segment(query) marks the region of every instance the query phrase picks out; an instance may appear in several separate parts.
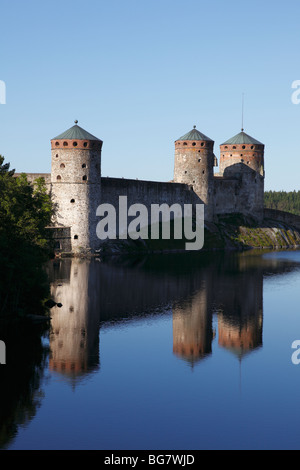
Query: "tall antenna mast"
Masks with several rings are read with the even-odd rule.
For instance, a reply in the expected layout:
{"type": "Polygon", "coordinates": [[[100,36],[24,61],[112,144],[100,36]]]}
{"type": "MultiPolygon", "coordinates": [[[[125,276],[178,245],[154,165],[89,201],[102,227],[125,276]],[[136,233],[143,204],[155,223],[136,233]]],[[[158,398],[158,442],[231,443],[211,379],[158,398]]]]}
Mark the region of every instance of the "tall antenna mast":
{"type": "Polygon", "coordinates": [[[242,93],[242,126],[241,130],[243,133],[244,129],[244,93],[242,93]]]}

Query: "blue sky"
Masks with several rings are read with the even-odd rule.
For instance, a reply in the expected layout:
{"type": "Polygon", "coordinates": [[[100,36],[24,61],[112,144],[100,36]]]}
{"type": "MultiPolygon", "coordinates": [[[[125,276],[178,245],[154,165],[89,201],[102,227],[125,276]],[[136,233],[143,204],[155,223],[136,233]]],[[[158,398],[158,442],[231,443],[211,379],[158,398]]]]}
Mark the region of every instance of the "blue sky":
{"type": "Polygon", "coordinates": [[[293,0],[282,2],[265,1],[184,0],[153,0],[149,2],[133,0],[40,1],[30,0],[1,0],[0,80],[6,82],[6,104],[0,104],[0,151],[17,171],[51,172],[50,139],[72,126],[75,119],[84,128],[104,141],[102,157],[102,175],[165,181],[173,178],[174,141],[195,126],[215,141],[215,153],[219,158],[219,144],[241,131],[241,93],[245,93],[244,127],[246,132],[265,144],[266,190],[300,190],[300,106],[292,103],[292,82],[300,79],[300,2],[293,0]]]}

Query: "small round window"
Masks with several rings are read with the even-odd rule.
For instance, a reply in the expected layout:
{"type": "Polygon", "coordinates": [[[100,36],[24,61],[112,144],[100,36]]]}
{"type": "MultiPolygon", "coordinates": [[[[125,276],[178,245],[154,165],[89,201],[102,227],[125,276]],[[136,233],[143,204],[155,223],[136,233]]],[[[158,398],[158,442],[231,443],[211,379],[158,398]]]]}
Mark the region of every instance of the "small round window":
{"type": "Polygon", "coordinates": [[[68,146],[68,142],[64,141],[66,142],[63,142],[63,146],[68,146]]]}
{"type": "Polygon", "coordinates": [[[75,147],[79,144],[76,142],[77,141],[73,142],[73,146],[75,147]]]}

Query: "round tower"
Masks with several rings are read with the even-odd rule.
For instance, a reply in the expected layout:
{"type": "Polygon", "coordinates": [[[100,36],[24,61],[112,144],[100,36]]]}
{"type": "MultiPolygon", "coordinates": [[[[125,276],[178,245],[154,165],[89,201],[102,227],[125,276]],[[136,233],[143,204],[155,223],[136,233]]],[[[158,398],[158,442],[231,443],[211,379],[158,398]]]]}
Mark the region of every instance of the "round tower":
{"type": "Polygon", "coordinates": [[[58,207],[56,217],[56,224],[70,228],[72,251],[84,251],[97,248],[99,244],[96,234],[96,210],[101,200],[101,159],[102,141],[78,126],[78,121],[75,121],[75,125],[66,131],[51,140],[52,165],[51,174],[52,192],[58,207]]]}
{"type": "Polygon", "coordinates": [[[183,183],[191,186],[193,190],[200,199],[205,205],[205,220],[212,220],[213,216],[213,168],[216,162],[216,158],[213,152],[214,141],[197,130],[195,125],[192,130],[175,141],[175,154],[174,177],[174,182],[183,183]]]}
{"type": "Polygon", "coordinates": [[[264,162],[264,144],[245,133],[243,128],[240,133],[220,145],[220,171],[219,175],[225,178],[236,179],[236,184],[234,193],[235,203],[235,211],[241,213],[255,217],[259,220],[263,220],[264,200],[264,179],[265,175],[264,162]]]}
{"type": "Polygon", "coordinates": [[[232,170],[239,171],[238,168],[243,169],[243,165],[253,170],[263,177],[264,175],[264,144],[263,144],[245,133],[243,128],[240,133],[220,145],[220,174],[223,175],[227,173],[226,169],[235,165],[239,165],[232,170]]]}

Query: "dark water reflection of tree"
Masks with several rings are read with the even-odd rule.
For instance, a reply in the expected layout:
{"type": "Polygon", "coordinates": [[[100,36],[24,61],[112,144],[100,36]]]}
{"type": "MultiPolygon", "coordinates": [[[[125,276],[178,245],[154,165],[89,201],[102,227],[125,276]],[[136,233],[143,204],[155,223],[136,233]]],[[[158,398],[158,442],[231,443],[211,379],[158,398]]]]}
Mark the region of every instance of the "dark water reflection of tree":
{"type": "Polygon", "coordinates": [[[43,397],[42,384],[48,353],[48,348],[42,343],[43,331],[39,327],[16,321],[13,323],[0,323],[0,339],[6,343],[6,365],[0,365],[0,449],[4,449],[8,447],[17,433],[19,426],[23,426],[30,422],[36,414],[43,397]]]}

